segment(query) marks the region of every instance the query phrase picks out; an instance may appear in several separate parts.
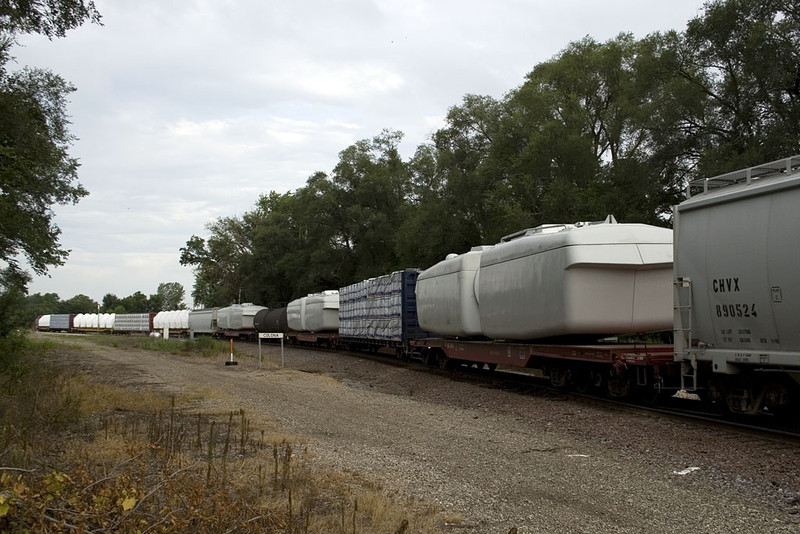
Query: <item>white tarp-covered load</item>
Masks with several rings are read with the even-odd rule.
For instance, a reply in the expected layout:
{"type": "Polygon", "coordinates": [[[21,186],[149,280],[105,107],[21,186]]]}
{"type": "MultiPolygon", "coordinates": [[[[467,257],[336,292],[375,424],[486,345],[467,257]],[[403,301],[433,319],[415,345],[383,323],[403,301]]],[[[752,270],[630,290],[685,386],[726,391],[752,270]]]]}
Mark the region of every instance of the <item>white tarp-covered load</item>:
{"type": "Polygon", "coordinates": [[[480,335],[494,339],[524,340],[573,335],[607,335],[671,330],[672,324],[672,230],[641,224],[619,224],[610,216],[605,222],[541,226],[508,236],[496,245],[467,253],[480,256],[478,269],[472,274],[476,258],[463,259],[459,267],[452,258],[443,266],[435,266],[420,275],[420,286],[430,271],[449,276],[449,282],[441,283],[438,291],[426,291],[424,285],[417,293],[421,327],[443,335],[476,335],[474,311],[477,302],[480,335]],[[438,314],[424,319],[426,310],[435,310],[438,314]],[[473,281],[474,294],[469,294],[469,280],[473,281]],[[447,309],[452,305],[463,309],[447,309]]]}
{"type": "Polygon", "coordinates": [[[153,321],[154,329],[161,330],[167,328],[171,330],[187,330],[189,327],[189,310],[171,310],[169,311],[162,311],[157,313],[153,321]]]}
{"type": "Polygon", "coordinates": [[[292,330],[302,332],[314,332],[337,331],[339,327],[339,291],[329,290],[320,293],[310,294],[308,296],[296,299],[289,303],[286,310],[288,327],[292,330]]]}
{"type": "Polygon", "coordinates": [[[50,323],[51,315],[41,315],[37,320],[36,326],[38,330],[43,330],[45,331],[50,329],[50,323]]]}

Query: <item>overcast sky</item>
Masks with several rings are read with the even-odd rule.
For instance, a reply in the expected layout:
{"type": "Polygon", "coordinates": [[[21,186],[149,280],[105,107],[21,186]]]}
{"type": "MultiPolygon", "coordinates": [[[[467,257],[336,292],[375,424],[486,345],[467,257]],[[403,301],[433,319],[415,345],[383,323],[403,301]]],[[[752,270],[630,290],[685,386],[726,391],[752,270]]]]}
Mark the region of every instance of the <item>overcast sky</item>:
{"type": "Polygon", "coordinates": [[[76,86],[68,108],[76,141],[70,154],[80,159],[79,180],[91,194],[75,206],[57,207],[55,221],[62,230],[61,245],[72,252],[66,264],[33,281],[29,293],[55,292],[64,300],[82,293],[98,301],[108,292],[123,298],[137,291],[154,294],[160,282],[181,282],[191,306],[192,270],[179,264],[179,250],[193,234],[207,238],[206,224],[219,217],[240,215],[252,209],[260,193],[295,191],[316,171],[331,172],[341,151],[358,140],[371,138],[387,127],[405,133],[402,150],[405,160],[442,125],[448,108],[460,104],[467,93],[499,97],[521,85],[532,68],[587,35],[602,43],[625,31],[641,37],[656,31],[684,30],[688,20],[701,14],[702,0],[494,0],[95,0],[104,26],[86,25],[55,41],[31,35],[12,51],[19,64],[51,69],[76,86]]]}

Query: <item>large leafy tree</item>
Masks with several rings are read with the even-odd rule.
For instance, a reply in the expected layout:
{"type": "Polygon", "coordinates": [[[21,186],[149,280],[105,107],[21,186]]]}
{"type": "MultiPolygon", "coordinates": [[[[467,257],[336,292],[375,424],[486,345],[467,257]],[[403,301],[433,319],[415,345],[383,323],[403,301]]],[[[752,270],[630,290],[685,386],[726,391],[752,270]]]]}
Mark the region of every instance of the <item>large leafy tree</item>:
{"type": "Polygon", "coordinates": [[[78,27],[87,21],[100,23],[100,16],[93,1],[74,0],[0,0],[0,30],[9,40],[19,33],[36,33],[45,35],[50,38],[64,36],[68,30],[78,27]]]}
{"type": "Polygon", "coordinates": [[[682,91],[685,87],[669,85],[676,75],[669,56],[662,53],[657,41],[633,39],[632,35],[622,34],[606,43],[599,43],[589,38],[571,44],[554,59],[536,66],[519,89],[509,94],[502,129],[503,133],[492,146],[491,158],[499,161],[493,167],[500,170],[507,186],[493,193],[503,195],[507,202],[520,205],[519,213],[528,216],[533,224],[601,219],[611,212],[621,220],[661,224],[677,199],[684,174],[666,162],[675,157],[662,152],[656,141],[658,131],[675,128],[674,122],[656,121],[659,112],[675,91],[682,91]]]}
{"type": "Polygon", "coordinates": [[[98,309],[98,303],[86,295],[80,294],[65,301],[61,304],[61,309],[62,313],[71,313],[75,314],[82,313],[97,313],[98,309]]]}
{"type": "Polygon", "coordinates": [[[252,231],[247,220],[237,217],[223,217],[207,225],[210,235],[207,239],[193,235],[181,249],[180,265],[192,266],[195,270],[195,282],[192,294],[195,304],[206,306],[225,306],[251,298],[243,284],[246,275],[243,266],[251,254],[252,231]]]}
{"type": "MultiPolygon", "coordinates": [[[[45,70],[28,68],[12,73],[6,67],[17,36],[23,33],[41,33],[51,38],[64,36],[67,31],[87,21],[99,22],[100,18],[93,3],[80,0],[57,0],[39,1],[1,0],[0,5],[0,271],[0,291],[3,303],[16,294],[24,294],[30,278],[20,263],[21,256],[36,274],[43,274],[51,267],[63,264],[68,254],[59,244],[60,230],[53,220],[52,205],[76,202],[88,193],[77,181],[78,162],[68,151],[74,139],[68,129],[69,123],[66,112],[66,98],[75,88],[59,76],[45,70]]],[[[0,336],[7,332],[9,322],[0,317],[0,336]]]]}
{"type": "Polygon", "coordinates": [[[707,97],[703,113],[696,117],[698,170],[701,175],[707,176],[773,160],[800,152],[800,8],[795,0],[713,0],[707,4],[703,15],[689,22],[681,48],[682,61],[680,74],[707,97]]]}
{"type": "MultiPolygon", "coordinates": [[[[160,307],[151,311],[166,311],[183,309],[187,308],[184,302],[185,294],[185,290],[181,283],[175,282],[165,282],[158,285],[156,295],[160,301],[160,307]]],[[[151,301],[153,300],[153,296],[151,296],[151,301]]]]}
{"type": "Polygon", "coordinates": [[[351,275],[355,280],[388,272],[399,267],[396,252],[396,232],[401,223],[400,215],[402,207],[409,198],[411,182],[407,166],[399,154],[398,146],[404,134],[397,131],[385,130],[370,140],[362,140],[340,152],[338,163],[334,169],[332,179],[339,209],[336,215],[341,229],[338,236],[349,249],[354,268],[351,275]]]}

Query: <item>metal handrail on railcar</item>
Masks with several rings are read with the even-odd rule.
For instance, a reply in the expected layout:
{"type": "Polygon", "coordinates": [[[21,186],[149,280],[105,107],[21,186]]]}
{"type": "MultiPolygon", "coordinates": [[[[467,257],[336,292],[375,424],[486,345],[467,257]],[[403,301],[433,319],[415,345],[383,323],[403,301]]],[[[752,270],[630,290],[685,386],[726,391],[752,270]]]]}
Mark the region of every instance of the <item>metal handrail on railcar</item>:
{"type": "Polygon", "coordinates": [[[800,155],[796,155],[791,157],[785,158],[764,164],[723,174],[715,177],[699,179],[689,182],[686,192],[687,199],[691,197],[693,191],[701,190],[702,193],[736,184],[745,183],[750,184],[755,180],[782,175],[789,175],[800,170],[800,155]]]}

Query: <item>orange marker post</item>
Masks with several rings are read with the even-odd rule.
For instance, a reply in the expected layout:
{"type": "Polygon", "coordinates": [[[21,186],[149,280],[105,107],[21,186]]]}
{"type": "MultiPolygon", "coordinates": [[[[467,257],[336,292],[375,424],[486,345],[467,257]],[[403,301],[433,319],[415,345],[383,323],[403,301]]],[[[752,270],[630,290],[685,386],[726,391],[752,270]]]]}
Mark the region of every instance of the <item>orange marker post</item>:
{"type": "Polygon", "coordinates": [[[225,365],[238,365],[238,362],[234,361],[233,348],[233,339],[231,339],[230,342],[230,360],[225,362],[225,365]]]}

